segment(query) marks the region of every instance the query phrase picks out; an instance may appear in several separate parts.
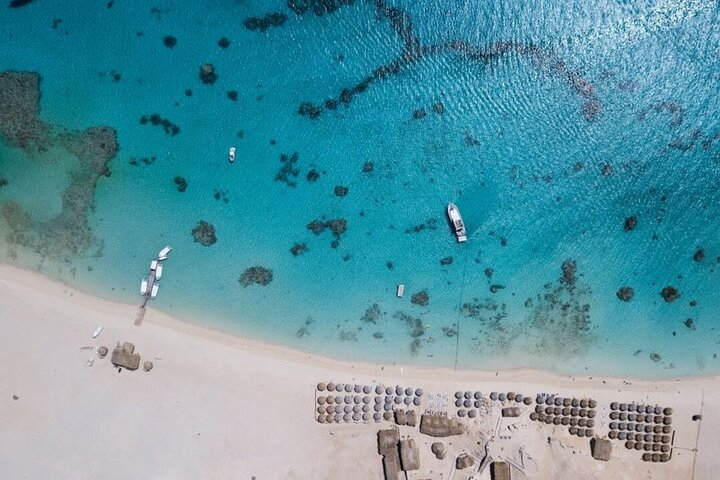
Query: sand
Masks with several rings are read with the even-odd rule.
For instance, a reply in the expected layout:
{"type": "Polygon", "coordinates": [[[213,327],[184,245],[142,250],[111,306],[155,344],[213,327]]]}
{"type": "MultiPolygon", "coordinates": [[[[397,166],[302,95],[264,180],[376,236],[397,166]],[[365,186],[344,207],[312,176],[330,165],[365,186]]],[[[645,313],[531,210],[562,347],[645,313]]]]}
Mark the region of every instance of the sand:
{"type": "MultiPolygon", "coordinates": [[[[594,376],[581,378],[528,370],[492,372],[413,368],[409,366],[348,363],[244,339],[186,324],[150,307],[142,327],[132,325],[138,306],[115,303],[89,296],[38,274],[3,265],[0,271],[0,358],[4,367],[0,378],[0,467],[6,479],[128,479],[382,479],[381,459],[376,450],[376,431],[388,423],[321,425],[314,420],[316,384],[321,381],[422,387],[425,392],[453,395],[456,390],[512,391],[534,396],[543,391],[598,400],[598,436],[607,436],[609,402],[645,402],[673,407],[675,434],[673,459],[657,464],[640,461],[640,453],[626,450],[619,441],[613,442],[613,455],[608,463],[590,458],[588,440],[570,436],[566,427],[553,427],[528,421],[527,413],[517,420],[504,419],[489,450],[494,457],[516,459],[520,445],[537,461],[538,472],[513,470],[513,478],[633,478],[714,479],[720,468],[720,384],[717,377],[651,381],[594,376]],[[132,341],[143,359],[155,363],[151,372],[116,370],[111,363],[80,347],[113,346],[122,341],[132,341]],[[90,336],[99,323],[105,328],[95,341],[90,336]],[[691,421],[691,415],[701,413],[703,421],[691,421]],[[506,427],[517,422],[516,434],[506,427]]],[[[432,439],[407,426],[400,431],[415,438],[421,450],[422,476],[413,473],[410,478],[448,479],[452,454],[477,448],[476,437],[466,436],[445,440],[451,453],[442,463],[428,453],[432,439]]],[[[464,421],[474,429],[495,425],[496,417],[464,421]]],[[[467,478],[461,471],[454,478],[467,478]]]]}

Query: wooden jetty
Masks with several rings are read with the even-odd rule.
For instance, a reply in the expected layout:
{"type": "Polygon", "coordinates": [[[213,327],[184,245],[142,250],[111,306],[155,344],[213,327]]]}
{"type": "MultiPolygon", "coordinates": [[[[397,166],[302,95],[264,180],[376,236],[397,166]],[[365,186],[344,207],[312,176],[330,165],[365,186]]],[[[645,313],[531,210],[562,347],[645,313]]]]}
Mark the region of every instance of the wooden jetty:
{"type": "Polygon", "coordinates": [[[143,296],[143,301],[136,316],[134,323],[137,326],[141,326],[147,309],[148,303],[157,293],[159,285],[159,280],[162,275],[163,267],[161,262],[167,259],[168,253],[172,250],[170,246],[167,246],[162,249],[157,258],[151,261],[150,270],[146,281],[144,278],[141,285],[141,293],[143,296]]]}

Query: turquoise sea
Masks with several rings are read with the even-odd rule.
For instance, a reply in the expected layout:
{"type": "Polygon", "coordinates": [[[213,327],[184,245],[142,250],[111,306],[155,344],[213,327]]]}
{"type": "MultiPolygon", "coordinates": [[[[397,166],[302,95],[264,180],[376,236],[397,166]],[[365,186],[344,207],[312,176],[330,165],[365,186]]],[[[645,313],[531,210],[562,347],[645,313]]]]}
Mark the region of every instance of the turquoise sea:
{"type": "Polygon", "coordinates": [[[720,239],[720,8],[716,0],[535,2],[395,0],[338,0],[78,1],[37,0],[0,9],[0,199],[0,260],[44,273],[102,297],[140,304],[139,285],[152,258],[166,243],[174,246],[153,306],[188,321],[338,358],[481,369],[532,367],[575,373],[663,377],[720,373],[720,239]],[[470,232],[469,242],[458,245],[447,224],[445,209],[450,200],[459,206],[470,232]],[[94,126],[114,129],[118,150],[99,160],[112,142],[83,143],[79,133],[94,126]],[[255,266],[272,272],[272,281],[242,285],[243,273],[255,266]],[[39,112],[34,112],[33,90],[12,71],[39,74],[39,112]],[[215,229],[205,246],[191,234],[202,220],[215,229]],[[238,148],[235,163],[226,160],[230,146],[238,148]],[[395,298],[398,283],[406,284],[406,296],[395,298]]]}

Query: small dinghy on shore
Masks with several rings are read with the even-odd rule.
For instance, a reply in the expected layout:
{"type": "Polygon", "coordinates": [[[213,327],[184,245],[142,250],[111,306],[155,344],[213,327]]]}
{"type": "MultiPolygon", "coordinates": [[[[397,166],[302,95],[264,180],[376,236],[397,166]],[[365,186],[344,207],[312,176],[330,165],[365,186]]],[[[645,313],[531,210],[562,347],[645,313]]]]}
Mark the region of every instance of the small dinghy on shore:
{"type": "Polygon", "coordinates": [[[457,207],[454,203],[450,202],[447,208],[447,214],[451,222],[458,241],[461,243],[467,241],[466,231],[463,220],[457,207]]]}
{"type": "Polygon", "coordinates": [[[104,328],[102,325],[98,325],[94,331],[92,335],[92,337],[93,339],[98,337],[102,332],[104,328]]]}

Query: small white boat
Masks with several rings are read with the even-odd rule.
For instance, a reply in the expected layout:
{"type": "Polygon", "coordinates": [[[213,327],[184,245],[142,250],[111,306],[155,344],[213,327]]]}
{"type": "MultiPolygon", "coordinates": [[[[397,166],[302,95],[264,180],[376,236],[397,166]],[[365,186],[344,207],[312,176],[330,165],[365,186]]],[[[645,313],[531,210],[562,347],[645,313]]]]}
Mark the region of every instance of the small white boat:
{"type": "Polygon", "coordinates": [[[162,264],[158,264],[155,271],[156,280],[160,280],[162,276],[163,269],[163,265],[162,264]]]}
{"type": "Polygon", "coordinates": [[[397,287],[397,292],[396,294],[398,298],[399,298],[403,297],[405,288],[405,285],[403,284],[399,284],[397,287]]]}
{"type": "Polygon", "coordinates": [[[98,325],[94,331],[92,335],[92,337],[93,339],[98,337],[102,332],[104,327],[102,325],[98,325]]]}
{"type": "Polygon", "coordinates": [[[148,279],[146,276],[141,282],[141,286],[140,291],[141,295],[145,295],[147,293],[148,285],[148,279]]]}
{"type": "Polygon", "coordinates": [[[152,287],[151,295],[151,299],[154,299],[157,295],[159,289],[159,285],[158,283],[154,283],[152,287]]]}
{"type": "Polygon", "coordinates": [[[168,244],[167,246],[166,246],[162,249],[158,255],[158,260],[161,261],[168,259],[168,255],[172,249],[168,244]]]}
{"type": "Polygon", "coordinates": [[[157,269],[158,265],[158,260],[152,260],[151,262],[150,269],[151,271],[155,271],[157,269]]]}
{"type": "Polygon", "coordinates": [[[453,226],[458,242],[464,242],[467,240],[466,231],[463,220],[457,207],[454,203],[450,202],[447,208],[447,214],[453,226]]]}
{"type": "Polygon", "coordinates": [[[236,148],[234,147],[230,147],[228,157],[230,163],[233,163],[235,159],[236,148]]]}

